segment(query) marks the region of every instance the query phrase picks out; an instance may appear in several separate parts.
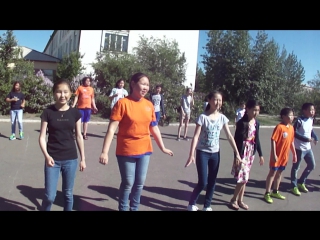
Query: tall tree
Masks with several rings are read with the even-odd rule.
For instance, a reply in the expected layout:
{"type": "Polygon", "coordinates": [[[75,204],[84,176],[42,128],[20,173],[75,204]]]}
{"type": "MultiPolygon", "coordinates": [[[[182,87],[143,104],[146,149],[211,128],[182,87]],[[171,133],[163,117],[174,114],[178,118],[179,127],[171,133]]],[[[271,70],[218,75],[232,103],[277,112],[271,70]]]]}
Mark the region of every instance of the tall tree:
{"type": "Polygon", "coordinates": [[[84,55],[82,55],[78,52],[73,52],[68,55],[65,55],[60,62],[57,67],[57,73],[56,73],[59,78],[64,78],[69,80],[70,81],[71,81],[79,75],[81,75],[84,69],[85,69],[82,65],[82,59],[84,55]]]}

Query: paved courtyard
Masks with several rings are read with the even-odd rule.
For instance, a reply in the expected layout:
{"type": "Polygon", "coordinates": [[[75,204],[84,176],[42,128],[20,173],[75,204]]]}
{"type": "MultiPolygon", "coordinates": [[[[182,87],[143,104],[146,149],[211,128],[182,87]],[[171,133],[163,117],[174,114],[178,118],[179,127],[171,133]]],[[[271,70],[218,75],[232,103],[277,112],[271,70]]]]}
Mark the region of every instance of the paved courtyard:
{"type": "MultiPolygon", "coordinates": [[[[44,158],[39,147],[38,141],[40,122],[24,122],[25,138],[20,140],[9,141],[10,129],[10,123],[1,121],[0,126],[0,174],[2,183],[0,189],[0,211],[38,211],[40,206],[43,193],[44,181],[44,158]]],[[[189,152],[191,141],[176,141],[177,126],[160,127],[165,145],[174,152],[173,158],[160,152],[153,139],[154,153],[151,158],[146,183],[142,193],[140,211],[185,211],[188,203],[188,199],[197,181],[197,174],[195,165],[184,168],[189,152]]],[[[120,182],[120,176],[115,156],[116,135],[110,149],[109,164],[105,166],[98,163],[103,141],[107,128],[107,124],[90,124],[88,130],[88,139],[85,143],[85,147],[87,167],[84,172],[77,172],[74,193],[74,211],[117,211],[117,195],[120,182]]],[[[261,128],[261,142],[266,164],[260,167],[257,154],[251,171],[250,180],[247,186],[244,200],[249,206],[251,211],[280,210],[320,210],[320,166],[317,165],[315,170],[311,173],[307,182],[310,193],[303,193],[299,198],[287,191],[290,187],[289,181],[291,161],[284,173],[284,177],[279,190],[286,196],[286,200],[275,199],[273,204],[266,203],[263,199],[265,184],[265,179],[269,170],[268,165],[270,150],[270,139],[273,128],[261,128]]],[[[230,173],[233,154],[231,148],[222,131],[221,138],[221,162],[212,207],[214,211],[233,211],[227,205],[233,193],[235,182],[230,173]]],[[[54,211],[62,211],[61,177],[58,187],[57,197],[52,209],[54,211]]],[[[318,145],[313,147],[317,163],[319,162],[320,150],[318,145]]],[[[203,191],[198,201],[198,205],[201,210],[205,192],[203,191]]],[[[190,126],[188,137],[193,136],[194,126],[190,126]]],[[[299,175],[306,165],[303,161],[299,175]]],[[[315,129],[316,133],[320,136],[320,129],[315,129]]]]}

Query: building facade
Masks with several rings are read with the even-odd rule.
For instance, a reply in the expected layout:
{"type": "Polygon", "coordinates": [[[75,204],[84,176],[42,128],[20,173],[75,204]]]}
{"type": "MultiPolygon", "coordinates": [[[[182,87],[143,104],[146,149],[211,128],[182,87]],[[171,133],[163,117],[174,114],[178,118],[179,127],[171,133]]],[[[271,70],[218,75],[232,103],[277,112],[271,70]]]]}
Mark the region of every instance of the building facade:
{"type": "Polygon", "coordinates": [[[199,30],[55,30],[51,36],[44,50],[44,53],[61,59],[65,55],[67,55],[74,51],[78,51],[84,55],[82,62],[88,74],[93,72],[91,65],[95,60],[97,55],[100,51],[105,50],[132,53],[134,48],[136,47],[141,36],[159,38],[165,37],[169,40],[173,40],[177,41],[181,53],[185,52],[186,62],[186,80],[184,84],[186,87],[191,85],[194,89],[195,84],[199,37],[199,30]]]}

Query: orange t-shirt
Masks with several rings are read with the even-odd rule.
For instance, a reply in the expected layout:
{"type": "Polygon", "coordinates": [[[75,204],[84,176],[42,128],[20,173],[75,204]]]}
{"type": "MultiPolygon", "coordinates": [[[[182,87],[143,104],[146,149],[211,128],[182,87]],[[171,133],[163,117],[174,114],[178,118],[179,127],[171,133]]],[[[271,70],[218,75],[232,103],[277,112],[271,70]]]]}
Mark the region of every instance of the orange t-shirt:
{"type": "Polygon", "coordinates": [[[276,154],[278,158],[277,162],[271,161],[270,162],[270,166],[273,167],[286,166],[287,163],[289,158],[289,152],[292,144],[294,140],[294,130],[293,126],[289,124],[288,126],[285,125],[281,123],[275,127],[271,139],[275,141],[276,143],[276,154]]]}
{"type": "Polygon", "coordinates": [[[146,154],[151,154],[153,150],[151,140],[149,127],[156,125],[156,119],[154,109],[152,102],[142,97],[139,101],[134,100],[130,95],[117,101],[111,113],[110,119],[115,121],[119,121],[119,128],[117,138],[116,155],[125,156],[140,156],[146,154]]]}
{"type": "Polygon", "coordinates": [[[91,110],[92,99],[94,96],[94,89],[90,86],[85,86],[87,87],[80,85],[82,86],[79,86],[75,93],[78,97],[78,103],[77,101],[78,108],[82,109],[85,108],[90,108],[91,110]]]}

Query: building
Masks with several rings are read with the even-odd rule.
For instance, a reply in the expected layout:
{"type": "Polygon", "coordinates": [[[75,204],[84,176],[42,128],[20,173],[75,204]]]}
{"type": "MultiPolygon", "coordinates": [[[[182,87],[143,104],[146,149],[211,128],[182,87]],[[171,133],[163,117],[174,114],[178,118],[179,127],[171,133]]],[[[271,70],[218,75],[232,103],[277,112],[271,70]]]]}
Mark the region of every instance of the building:
{"type": "Polygon", "coordinates": [[[142,35],[149,38],[152,36],[158,38],[165,37],[170,40],[176,40],[179,45],[180,51],[185,53],[187,67],[186,72],[186,80],[184,85],[189,87],[191,83],[194,88],[195,82],[198,51],[199,30],[54,30],[43,52],[54,57],[61,59],[64,55],[69,54],[74,51],[78,51],[84,55],[82,62],[88,74],[93,72],[91,65],[96,59],[96,54],[105,48],[106,50],[132,53],[142,35]]]}
{"type": "MultiPolygon", "coordinates": [[[[56,76],[56,72],[58,64],[60,61],[60,59],[49,55],[24,46],[18,46],[22,51],[22,56],[24,59],[29,61],[33,63],[35,73],[36,73],[40,70],[42,71],[44,75],[50,79],[52,81],[56,76]]],[[[13,68],[14,67],[14,63],[12,63],[7,66],[13,68]]]]}

